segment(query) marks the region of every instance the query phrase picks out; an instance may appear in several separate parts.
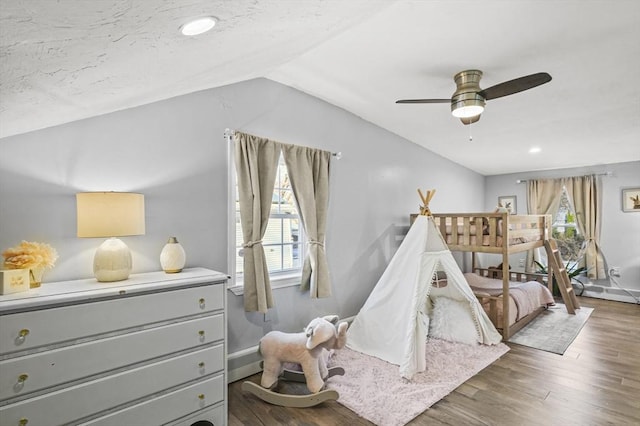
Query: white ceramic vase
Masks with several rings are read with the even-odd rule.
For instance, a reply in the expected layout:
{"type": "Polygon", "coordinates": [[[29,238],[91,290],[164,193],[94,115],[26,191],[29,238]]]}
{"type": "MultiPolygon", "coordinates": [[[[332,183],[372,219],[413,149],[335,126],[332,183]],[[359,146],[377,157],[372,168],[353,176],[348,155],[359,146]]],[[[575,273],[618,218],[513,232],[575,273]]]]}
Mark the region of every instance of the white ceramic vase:
{"type": "Polygon", "coordinates": [[[184,268],[186,261],[186,254],[181,244],[177,241],[176,237],[170,237],[168,241],[161,251],[160,258],[161,268],[167,273],[178,273],[184,268]]]}

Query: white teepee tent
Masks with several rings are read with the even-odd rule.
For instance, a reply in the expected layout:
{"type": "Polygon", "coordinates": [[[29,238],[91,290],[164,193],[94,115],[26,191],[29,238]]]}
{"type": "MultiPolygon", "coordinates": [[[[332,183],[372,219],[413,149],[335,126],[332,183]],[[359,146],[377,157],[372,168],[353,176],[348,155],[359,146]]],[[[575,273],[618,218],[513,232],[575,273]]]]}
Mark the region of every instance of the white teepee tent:
{"type": "Polygon", "coordinates": [[[431,299],[442,296],[469,303],[463,303],[468,308],[476,328],[478,342],[484,344],[495,344],[501,341],[501,337],[478,302],[441,235],[431,215],[419,215],[414,222],[404,240],[349,329],[348,333],[347,346],[357,351],[377,357],[399,366],[401,376],[410,379],[415,373],[426,370],[425,346],[429,329],[429,314],[432,306],[431,299]],[[431,286],[432,279],[438,270],[443,270],[447,277],[447,287],[437,288],[431,286]]]}

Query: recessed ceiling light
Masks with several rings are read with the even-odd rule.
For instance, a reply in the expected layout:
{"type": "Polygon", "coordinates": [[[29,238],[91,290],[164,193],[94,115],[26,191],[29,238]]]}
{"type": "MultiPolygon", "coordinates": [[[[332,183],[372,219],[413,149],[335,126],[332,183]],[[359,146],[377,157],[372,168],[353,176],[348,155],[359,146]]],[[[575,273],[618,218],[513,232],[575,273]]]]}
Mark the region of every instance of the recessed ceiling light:
{"type": "Polygon", "coordinates": [[[536,146],[533,147],[529,149],[529,153],[533,154],[541,152],[541,148],[536,146]]]}
{"type": "Polygon", "coordinates": [[[216,23],[216,18],[209,16],[205,17],[202,17],[191,21],[181,26],[180,30],[183,35],[190,36],[198,35],[206,32],[210,30],[214,27],[216,23]]]}

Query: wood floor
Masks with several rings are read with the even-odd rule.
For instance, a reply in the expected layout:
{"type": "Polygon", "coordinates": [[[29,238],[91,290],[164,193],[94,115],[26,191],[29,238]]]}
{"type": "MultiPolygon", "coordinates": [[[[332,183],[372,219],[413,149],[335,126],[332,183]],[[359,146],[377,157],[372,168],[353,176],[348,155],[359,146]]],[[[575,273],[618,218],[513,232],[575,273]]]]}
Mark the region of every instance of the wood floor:
{"type": "MultiPolygon", "coordinates": [[[[466,382],[412,421],[410,425],[640,425],[640,305],[582,297],[578,299],[582,306],[593,307],[594,311],[579,335],[562,356],[509,343],[511,350],[500,359],[466,382]]],[[[229,426],[248,425],[267,425],[326,426],[346,425],[355,426],[372,424],[335,401],[324,403],[316,407],[303,409],[287,408],[267,404],[241,390],[241,381],[229,384],[229,426]]],[[[259,381],[258,374],[248,379],[259,381]]]]}

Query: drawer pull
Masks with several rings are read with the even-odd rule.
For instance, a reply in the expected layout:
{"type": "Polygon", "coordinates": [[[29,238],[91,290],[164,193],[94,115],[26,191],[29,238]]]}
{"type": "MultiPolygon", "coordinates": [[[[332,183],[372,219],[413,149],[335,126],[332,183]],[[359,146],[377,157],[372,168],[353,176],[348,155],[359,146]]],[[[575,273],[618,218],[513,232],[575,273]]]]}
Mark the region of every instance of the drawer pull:
{"type": "Polygon", "coordinates": [[[198,397],[200,400],[204,400],[205,399],[205,395],[203,394],[199,394],[198,397]]]}
{"type": "Polygon", "coordinates": [[[204,338],[205,334],[205,331],[204,330],[200,330],[199,332],[198,330],[198,335],[202,338],[204,338]]]}
{"type": "Polygon", "coordinates": [[[204,298],[200,298],[199,300],[199,304],[201,308],[204,308],[205,306],[205,300],[204,298]]]}
{"type": "Polygon", "coordinates": [[[26,418],[21,418],[19,421],[19,425],[22,426],[24,426],[28,424],[28,419],[26,418]]]}
{"type": "Polygon", "coordinates": [[[24,373],[20,375],[19,375],[18,379],[17,384],[18,385],[22,386],[28,378],[29,377],[28,374],[24,373]]]}
{"type": "Polygon", "coordinates": [[[21,329],[18,334],[16,341],[17,344],[21,344],[25,342],[26,336],[28,336],[30,332],[30,330],[28,329],[21,329]]]}
{"type": "Polygon", "coordinates": [[[198,365],[201,369],[205,367],[205,363],[204,362],[200,362],[198,365]]]}

